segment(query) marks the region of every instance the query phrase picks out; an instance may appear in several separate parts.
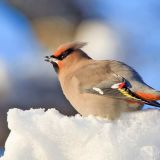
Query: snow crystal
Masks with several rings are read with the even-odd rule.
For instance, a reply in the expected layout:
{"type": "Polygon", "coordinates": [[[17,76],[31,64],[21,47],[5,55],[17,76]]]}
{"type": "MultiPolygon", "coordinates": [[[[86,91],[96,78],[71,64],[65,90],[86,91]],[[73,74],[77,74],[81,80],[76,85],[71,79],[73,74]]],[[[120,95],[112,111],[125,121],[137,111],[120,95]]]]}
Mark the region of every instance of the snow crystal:
{"type": "Polygon", "coordinates": [[[91,116],[85,118],[78,115],[71,117],[64,116],[54,109],[51,109],[45,112],[43,109],[24,111],[17,109],[11,109],[8,114],[8,124],[11,131],[5,146],[6,149],[4,155],[0,160],[126,160],[130,159],[135,160],[159,160],[160,158],[160,119],[160,111],[154,110],[143,111],[125,114],[118,120],[112,121],[91,116]]]}

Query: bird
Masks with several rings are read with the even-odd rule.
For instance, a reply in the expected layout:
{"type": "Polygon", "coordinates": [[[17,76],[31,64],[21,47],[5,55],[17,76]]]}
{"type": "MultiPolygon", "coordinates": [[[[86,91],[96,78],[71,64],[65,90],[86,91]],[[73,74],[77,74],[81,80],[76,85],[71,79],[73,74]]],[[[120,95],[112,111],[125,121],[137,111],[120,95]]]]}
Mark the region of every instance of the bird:
{"type": "Polygon", "coordinates": [[[60,45],[57,49],[51,56],[46,56],[44,61],[51,63],[57,74],[63,93],[70,103],[76,110],[80,114],[85,117],[90,115],[109,119],[114,120],[120,117],[122,113],[129,112],[137,111],[141,110],[144,105],[145,104],[153,106],[160,107],[160,103],[156,102],[160,99],[160,91],[154,89],[145,83],[140,75],[133,68],[122,62],[114,60],[95,60],[86,54],[82,49],[88,43],[75,41],[73,42],[68,42],[60,45]]]}

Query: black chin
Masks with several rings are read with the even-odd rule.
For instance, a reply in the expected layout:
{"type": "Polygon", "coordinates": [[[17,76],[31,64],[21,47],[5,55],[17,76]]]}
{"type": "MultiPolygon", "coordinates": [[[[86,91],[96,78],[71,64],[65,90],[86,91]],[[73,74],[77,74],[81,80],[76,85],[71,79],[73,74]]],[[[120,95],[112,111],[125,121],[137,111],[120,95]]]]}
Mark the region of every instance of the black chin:
{"type": "Polygon", "coordinates": [[[51,62],[56,73],[58,73],[59,69],[59,68],[57,64],[58,63],[52,62],[51,62]]]}

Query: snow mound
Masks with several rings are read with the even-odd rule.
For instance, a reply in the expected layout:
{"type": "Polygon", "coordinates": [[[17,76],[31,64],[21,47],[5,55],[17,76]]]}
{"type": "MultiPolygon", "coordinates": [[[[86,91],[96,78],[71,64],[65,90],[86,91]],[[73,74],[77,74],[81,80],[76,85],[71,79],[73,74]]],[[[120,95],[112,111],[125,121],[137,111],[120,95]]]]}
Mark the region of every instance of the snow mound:
{"type": "Polygon", "coordinates": [[[130,159],[135,160],[160,160],[160,111],[152,110],[127,114],[124,114],[118,121],[111,121],[99,118],[96,118],[91,116],[84,118],[79,115],[73,117],[69,117],[62,115],[54,109],[51,109],[45,112],[44,109],[40,109],[25,111],[17,109],[11,109],[8,114],[8,124],[11,131],[5,146],[6,150],[1,160],[72,160],[126,160],[130,159]]]}

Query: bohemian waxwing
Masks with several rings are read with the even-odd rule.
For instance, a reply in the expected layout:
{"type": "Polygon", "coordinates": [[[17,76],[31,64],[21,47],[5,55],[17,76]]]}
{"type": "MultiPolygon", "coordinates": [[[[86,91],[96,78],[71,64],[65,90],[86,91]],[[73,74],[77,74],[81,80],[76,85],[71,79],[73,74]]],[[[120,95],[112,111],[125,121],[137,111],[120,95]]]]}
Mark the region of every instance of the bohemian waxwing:
{"type": "Polygon", "coordinates": [[[67,43],[60,46],[53,55],[45,57],[45,60],[51,63],[58,75],[59,80],[64,94],[69,101],[78,112],[83,116],[92,115],[114,119],[119,117],[121,112],[124,112],[140,110],[143,105],[146,104],[158,107],[160,107],[160,104],[155,100],[160,100],[160,92],[155,90],[146,84],[135,70],[127,65],[121,62],[113,60],[94,60],[81,50],[82,47],[86,45],[86,43],[78,42],[70,42],[72,43],[67,43]]]}

